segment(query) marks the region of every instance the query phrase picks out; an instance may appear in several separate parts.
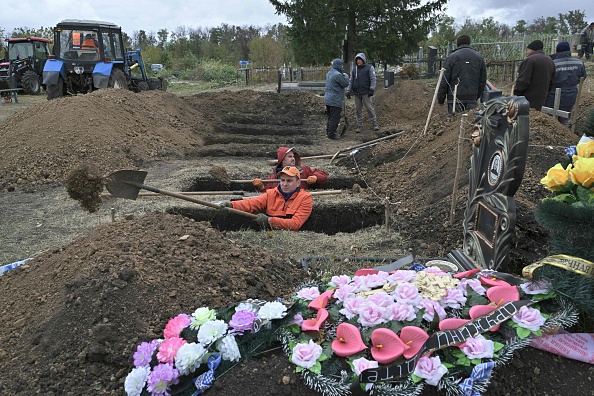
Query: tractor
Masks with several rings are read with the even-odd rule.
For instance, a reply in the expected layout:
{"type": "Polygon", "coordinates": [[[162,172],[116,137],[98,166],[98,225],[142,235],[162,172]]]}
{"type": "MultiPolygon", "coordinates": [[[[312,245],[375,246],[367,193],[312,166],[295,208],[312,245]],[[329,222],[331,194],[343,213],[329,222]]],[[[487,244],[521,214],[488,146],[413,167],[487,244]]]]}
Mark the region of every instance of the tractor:
{"type": "Polygon", "coordinates": [[[68,94],[72,95],[89,93],[95,90],[107,88],[126,89],[136,92],[159,89],[166,90],[167,86],[167,81],[161,77],[157,78],[148,78],[142,58],[140,49],[128,52],[124,48],[121,27],[109,22],[82,20],[70,20],[61,21],[54,29],[54,41],[53,54],[49,56],[43,71],[43,83],[46,87],[48,101],[68,94]]]}
{"type": "Polygon", "coordinates": [[[50,53],[49,48],[50,40],[38,37],[26,37],[22,38],[6,38],[7,48],[4,59],[0,64],[0,89],[12,89],[21,88],[25,94],[37,95],[41,93],[41,79],[43,70],[47,59],[50,53]]]}

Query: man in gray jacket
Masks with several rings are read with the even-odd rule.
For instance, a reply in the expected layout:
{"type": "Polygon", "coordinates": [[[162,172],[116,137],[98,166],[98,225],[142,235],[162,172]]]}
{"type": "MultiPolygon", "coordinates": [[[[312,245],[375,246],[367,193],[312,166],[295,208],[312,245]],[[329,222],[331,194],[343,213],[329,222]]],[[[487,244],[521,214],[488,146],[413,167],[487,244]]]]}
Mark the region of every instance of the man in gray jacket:
{"type": "Polygon", "coordinates": [[[580,35],[580,48],[578,52],[578,58],[582,58],[585,52],[586,56],[586,59],[590,59],[593,52],[594,38],[594,21],[587,26],[583,29],[580,35]]]}
{"type": "Polygon", "coordinates": [[[356,133],[361,133],[363,126],[363,120],[362,107],[365,106],[371,123],[373,127],[374,131],[378,131],[379,127],[371,98],[374,94],[376,86],[376,75],[374,67],[366,63],[366,57],[364,53],[358,53],[355,58],[355,64],[352,70],[346,96],[350,99],[351,95],[355,95],[356,112],[357,124],[356,133]]]}
{"type": "Polygon", "coordinates": [[[477,100],[481,98],[485,88],[487,77],[486,67],[484,59],[480,53],[470,47],[471,40],[469,36],[463,35],[457,38],[457,44],[458,48],[451,53],[446,60],[444,67],[445,71],[438,92],[437,100],[440,105],[444,104],[447,96],[449,113],[458,112],[463,112],[475,108],[477,104],[477,100]],[[454,107],[454,90],[456,90],[456,104],[454,107]]]}
{"type": "Polygon", "coordinates": [[[331,70],[327,73],[326,80],[324,101],[328,118],[327,121],[326,134],[329,139],[337,139],[336,132],[340,119],[341,112],[344,105],[344,89],[349,85],[348,75],[343,72],[344,61],[338,58],[333,60],[331,70]]]}

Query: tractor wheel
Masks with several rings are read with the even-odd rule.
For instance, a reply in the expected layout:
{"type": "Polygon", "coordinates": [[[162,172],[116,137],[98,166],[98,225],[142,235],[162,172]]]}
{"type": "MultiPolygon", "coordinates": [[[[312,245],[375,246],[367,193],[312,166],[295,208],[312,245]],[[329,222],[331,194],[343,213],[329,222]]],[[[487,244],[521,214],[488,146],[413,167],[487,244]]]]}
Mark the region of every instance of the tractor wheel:
{"type": "Polygon", "coordinates": [[[150,88],[148,83],[144,81],[142,81],[138,83],[137,88],[137,92],[147,91],[151,89],[150,88]]]}
{"type": "Polygon", "coordinates": [[[27,70],[23,75],[21,79],[21,83],[23,90],[25,94],[33,95],[37,95],[41,93],[41,87],[38,76],[33,70],[27,70]]]}
{"type": "Polygon", "coordinates": [[[121,69],[114,68],[111,73],[108,84],[108,88],[121,89],[128,89],[128,86],[126,78],[124,73],[121,69]]]}
{"type": "Polygon", "coordinates": [[[62,78],[63,77],[59,77],[58,82],[57,84],[46,84],[47,99],[50,100],[64,96],[64,82],[62,78]]]}

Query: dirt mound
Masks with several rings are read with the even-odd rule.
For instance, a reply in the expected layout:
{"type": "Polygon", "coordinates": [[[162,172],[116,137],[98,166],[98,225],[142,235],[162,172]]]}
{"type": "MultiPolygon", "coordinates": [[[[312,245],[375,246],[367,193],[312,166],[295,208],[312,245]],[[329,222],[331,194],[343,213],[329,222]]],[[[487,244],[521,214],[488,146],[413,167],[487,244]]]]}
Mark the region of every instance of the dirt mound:
{"type": "Polygon", "coordinates": [[[301,268],[290,266],[253,247],[243,246],[224,237],[206,223],[196,223],[183,217],[156,213],[137,220],[115,222],[100,227],[69,245],[35,259],[3,276],[0,297],[0,322],[13,324],[0,333],[0,367],[2,372],[12,372],[0,383],[0,395],[21,395],[37,393],[83,395],[93,388],[95,394],[121,394],[132,354],[140,340],[159,338],[166,320],[182,312],[192,312],[200,306],[218,307],[229,306],[247,298],[259,298],[271,301],[279,297],[288,297],[303,279],[304,273],[301,268]]]}
{"type": "Polygon", "coordinates": [[[4,184],[27,181],[34,184],[62,181],[65,174],[82,163],[94,164],[99,172],[107,173],[117,169],[138,167],[146,162],[166,157],[181,158],[192,153],[198,147],[203,145],[202,136],[210,129],[203,114],[175,95],[160,91],[151,91],[136,93],[125,90],[106,89],[87,94],[50,101],[16,113],[0,128],[0,138],[3,142],[3,154],[0,158],[0,177],[4,184]]]}

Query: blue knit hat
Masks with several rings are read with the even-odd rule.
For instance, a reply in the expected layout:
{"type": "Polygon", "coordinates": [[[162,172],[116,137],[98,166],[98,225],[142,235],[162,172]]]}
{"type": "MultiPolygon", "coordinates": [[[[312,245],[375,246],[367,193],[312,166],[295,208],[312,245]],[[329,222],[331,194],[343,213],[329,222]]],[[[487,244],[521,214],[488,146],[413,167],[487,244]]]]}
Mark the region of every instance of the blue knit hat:
{"type": "Polygon", "coordinates": [[[570,45],[568,42],[564,41],[563,42],[559,42],[556,47],[556,51],[557,53],[562,52],[569,51],[571,50],[570,45]]]}

